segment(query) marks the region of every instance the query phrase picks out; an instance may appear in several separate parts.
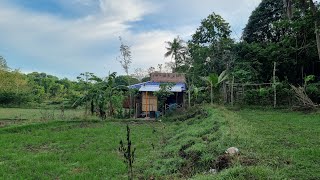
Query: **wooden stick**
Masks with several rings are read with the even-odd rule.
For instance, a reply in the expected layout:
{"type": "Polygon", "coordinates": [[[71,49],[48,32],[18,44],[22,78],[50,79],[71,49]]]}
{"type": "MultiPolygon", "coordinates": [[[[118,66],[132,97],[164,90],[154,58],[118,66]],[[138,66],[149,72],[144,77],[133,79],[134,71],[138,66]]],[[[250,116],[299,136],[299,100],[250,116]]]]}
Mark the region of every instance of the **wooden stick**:
{"type": "Polygon", "coordinates": [[[276,62],[274,62],[273,77],[273,81],[274,95],[274,108],[276,108],[277,102],[277,98],[276,83],[276,62]]]}
{"type": "Polygon", "coordinates": [[[234,75],[233,78],[231,88],[231,105],[234,106],[234,75]]]}
{"type": "Polygon", "coordinates": [[[148,92],[146,90],[146,119],[148,116],[148,92]]]}

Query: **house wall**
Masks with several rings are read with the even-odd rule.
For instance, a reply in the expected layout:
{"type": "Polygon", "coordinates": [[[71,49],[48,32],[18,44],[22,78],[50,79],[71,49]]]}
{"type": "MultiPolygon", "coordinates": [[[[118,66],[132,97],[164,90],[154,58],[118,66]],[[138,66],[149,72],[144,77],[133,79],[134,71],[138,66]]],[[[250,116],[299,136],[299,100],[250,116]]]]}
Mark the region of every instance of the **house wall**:
{"type": "Polygon", "coordinates": [[[158,82],[175,83],[182,83],[186,82],[185,74],[179,73],[159,73],[155,72],[157,73],[151,73],[150,78],[151,76],[151,81],[154,82],[158,82]]]}
{"type": "Polygon", "coordinates": [[[152,111],[158,111],[158,101],[156,96],[154,96],[152,92],[142,92],[142,110],[143,112],[152,111]]]}

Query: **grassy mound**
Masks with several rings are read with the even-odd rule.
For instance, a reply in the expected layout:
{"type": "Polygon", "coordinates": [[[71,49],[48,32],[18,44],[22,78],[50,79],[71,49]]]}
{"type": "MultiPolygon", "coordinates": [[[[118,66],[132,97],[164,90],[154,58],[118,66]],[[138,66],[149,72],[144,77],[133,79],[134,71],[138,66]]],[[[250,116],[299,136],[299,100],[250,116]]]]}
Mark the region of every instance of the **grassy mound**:
{"type": "Polygon", "coordinates": [[[320,115],[315,113],[307,115],[295,112],[253,110],[248,109],[235,112],[219,107],[205,107],[204,109],[188,111],[176,116],[172,116],[171,121],[168,125],[167,133],[163,140],[162,145],[159,150],[159,156],[154,162],[151,169],[148,172],[149,176],[154,176],[160,178],[183,178],[206,179],[280,179],[286,178],[297,179],[317,179],[320,175],[320,158],[315,154],[320,154],[320,145],[317,143],[320,132],[320,115]],[[225,157],[225,150],[230,147],[238,147],[240,150],[240,155],[231,157],[225,157]],[[209,172],[215,168],[216,173],[209,172]]]}

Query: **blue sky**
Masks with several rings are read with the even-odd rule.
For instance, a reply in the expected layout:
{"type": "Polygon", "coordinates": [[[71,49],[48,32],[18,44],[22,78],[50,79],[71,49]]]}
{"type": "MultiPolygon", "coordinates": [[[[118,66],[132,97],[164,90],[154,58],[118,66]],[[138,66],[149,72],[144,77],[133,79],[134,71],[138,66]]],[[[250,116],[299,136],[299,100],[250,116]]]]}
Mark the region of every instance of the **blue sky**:
{"type": "Polygon", "coordinates": [[[116,59],[119,54],[119,35],[123,38],[125,43],[131,46],[133,61],[129,72],[133,73],[135,68],[146,68],[170,61],[164,58],[165,48],[165,41],[170,41],[179,34],[183,39],[188,40],[200,24],[200,21],[213,12],[221,15],[231,25],[233,33],[232,37],[236,39],[240,37],[249,15],[262,0],[197,0],[81,0],[0,0],[0,54],[5,57],[10,67],[27,73],[35,71],[44,72],[62,77],[67,77],[73,79],[82,72],[93,72],[100,76],[106,76],[109,71],[115,71],[121,74],[125,73],[116,59]]]}

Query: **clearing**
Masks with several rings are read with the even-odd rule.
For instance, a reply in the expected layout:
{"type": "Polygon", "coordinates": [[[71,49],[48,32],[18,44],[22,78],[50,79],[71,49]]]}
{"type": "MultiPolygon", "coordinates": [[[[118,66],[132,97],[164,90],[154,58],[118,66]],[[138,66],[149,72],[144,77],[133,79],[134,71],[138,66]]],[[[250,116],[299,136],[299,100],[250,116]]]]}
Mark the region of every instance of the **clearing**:
{"type": "Polygon", "coordinates": [[[41,113],[37,110],[15,109],[0,109],[0,121],[18,121],[18,123],[4,123],[0,128],[0,177],[7,179],[86,179],[99,178],[126,179],[126,168],[121,154],[117,151],[120,139],[125,140],[126,130],[126,123],[131,127],[133,145],[137,148],[134,166],[135,177],[140,178],[172,179],[177,178],[210,179],[265,179],[269,178],[276,179],[320,179],[320,146],[319,142],[320,130],[320,113],[306,114],[281,110],[275,110],[243,109],[234,111],[221,107],[212,107],[206,106],[173,116],[160,122],[135,121],[131,120],[109,120],[105,121],[93,120],[80,120],[70,116],[82,114],[78,112],[67,112],[68,116],[63,120],[59,120],[58,116],[53,120],[39,120],[41,113]],[[221,164],[221,158],[225,150],[233,146],[240,148],[240,155],[221,164]],[[212,168],[220,169],[216,175],[208,173],[212,168]],[[18,119],[26,119],[21,123],[18,119]],[[17,118],[15,114],[21,114],[17,118]]]}

